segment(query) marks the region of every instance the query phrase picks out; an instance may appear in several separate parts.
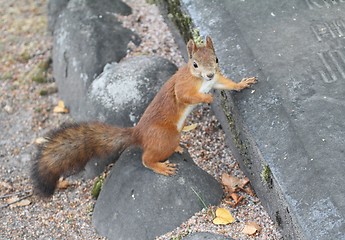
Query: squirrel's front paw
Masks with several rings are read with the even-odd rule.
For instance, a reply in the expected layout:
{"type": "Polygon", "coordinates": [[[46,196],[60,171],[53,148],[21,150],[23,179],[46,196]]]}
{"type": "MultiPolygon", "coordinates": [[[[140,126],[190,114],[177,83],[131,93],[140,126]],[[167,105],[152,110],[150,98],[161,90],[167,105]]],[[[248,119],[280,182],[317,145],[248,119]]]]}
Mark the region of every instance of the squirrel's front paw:
{"type": "Polygon", "coordinates": [[[251,77],[247,78],[243,78],[241,81],[241,83],[244,83],[248,85],[249,86],[256,83],[257,81],[256,77],[251,77]]]}
{"type": "Polygon", "coordinates": [[[241,80],[242,81],[238,83],[239,87],[237,90],[239,91],[245,88],[247,88],[251,86],[251,85],[256,83],[257,81],[256,77],[250,77],[248,78],[244,78],[241,80]]]}

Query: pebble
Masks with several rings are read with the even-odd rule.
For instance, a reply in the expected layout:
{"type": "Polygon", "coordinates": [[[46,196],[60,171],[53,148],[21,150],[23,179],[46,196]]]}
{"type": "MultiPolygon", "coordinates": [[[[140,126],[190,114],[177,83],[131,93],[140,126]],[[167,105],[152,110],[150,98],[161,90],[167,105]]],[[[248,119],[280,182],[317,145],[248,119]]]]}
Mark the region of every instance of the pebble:
{"type": "Polygon", "coordinates": [[[12,114],[13,112],[13,108],[9,105],[5,105],[3,109],[9,114],[12,114]]]}

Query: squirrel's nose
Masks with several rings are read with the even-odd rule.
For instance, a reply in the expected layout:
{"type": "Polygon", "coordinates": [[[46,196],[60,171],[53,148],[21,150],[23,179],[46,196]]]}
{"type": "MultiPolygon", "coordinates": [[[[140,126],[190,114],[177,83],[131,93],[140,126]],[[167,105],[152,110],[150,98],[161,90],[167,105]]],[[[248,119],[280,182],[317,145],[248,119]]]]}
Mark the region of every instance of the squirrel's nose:
{"type": "Polygon", "coordinates": [[[209,79],[212,79],[214,77],[214,73],[211,73],[206,75],[209,79]]]}

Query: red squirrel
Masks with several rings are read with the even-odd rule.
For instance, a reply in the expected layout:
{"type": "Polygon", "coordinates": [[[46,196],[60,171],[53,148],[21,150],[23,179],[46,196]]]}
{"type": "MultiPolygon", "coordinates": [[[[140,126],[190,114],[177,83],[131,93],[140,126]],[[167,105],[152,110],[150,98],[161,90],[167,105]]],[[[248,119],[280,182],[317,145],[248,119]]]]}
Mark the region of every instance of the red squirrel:
{"type": "Polygon", "coordinates": [[[142,162],[144,166],[159,174],[170,176],[176,173],[176,164],[171,163],[167,160],[176,150],[180,148],[179,143],[181,132],[184,126],[186,118],[196,105],[200,103],[212,103],[213,97],[209,92],[212,88],[238,91],[248,87],[256,82],[256,77],[244,78],[241,82],[237,83],[223,76],[220,71],[212,40],[208,35],[204,46],[198,46],[192,39],[187,44],[189,62],[179,69],[162,87],[147,108],[136,126],[128,128],[122,128],[98,122],[90,122],[65,125],[52,132],[46,137],[46,141],[40,145],[32,169],[32,177],[35,189],[38,194],[48,197],[53,194],[60,176],[67,173],[81,170],[92,157],[105,158],[115,154],[120,154],[128,147],[132,145],[140,146],[142,150],[142,162]]]}

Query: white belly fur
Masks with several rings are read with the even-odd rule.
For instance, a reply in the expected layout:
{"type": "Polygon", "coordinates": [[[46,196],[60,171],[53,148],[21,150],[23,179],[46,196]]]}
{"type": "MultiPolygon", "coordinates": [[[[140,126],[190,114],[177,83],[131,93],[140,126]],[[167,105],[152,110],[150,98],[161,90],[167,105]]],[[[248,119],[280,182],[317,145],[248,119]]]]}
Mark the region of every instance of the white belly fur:
{"type": "Polygon", "coordinates": [[[212,88],[216,82],[215,76],[213,79],[209,81],[205,80],[203,80],[203,82],[199,90],[199,92],[204,93],[208,93],[212,88]]]}
{"type": "MultiPolygon", "coordinates": [[[[183,128],[185,121],[187,117],[195,107],[197,105],[195,104],[193,105],[189,105],[184,111],[179,120],[177,124],[177,128],[179,132],[181,132],[183,128]]],[[[203,80],[203,82],[199,90],[200,93],[208,93],[212,88],[215,83],[215,79],[213,79],[210,81],[203,80]]]]}

